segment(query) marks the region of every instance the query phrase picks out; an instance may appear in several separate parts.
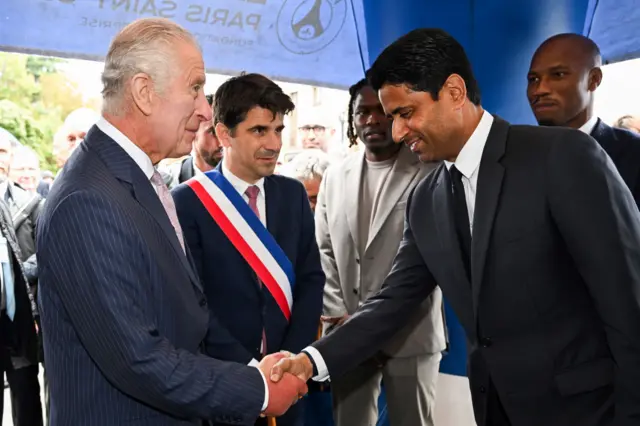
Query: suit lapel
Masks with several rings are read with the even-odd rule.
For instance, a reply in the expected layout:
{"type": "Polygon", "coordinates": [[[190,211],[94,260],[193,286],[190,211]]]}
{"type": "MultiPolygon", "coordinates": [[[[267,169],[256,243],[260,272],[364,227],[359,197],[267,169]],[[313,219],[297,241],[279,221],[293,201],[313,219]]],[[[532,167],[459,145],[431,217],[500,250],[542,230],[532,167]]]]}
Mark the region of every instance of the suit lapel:
{"type": "Polygon", "coordinates": [[[382,189],[378,195],[377,207],[375,213],[371,230],[370,229],[367,245],[367,249],[381,229],[392,211],[396,206],[413,179],[419,171],[419,159],[407,148],[403,145],[398,154],[398,156],[382,189]]]}
{"type": "Polygon", "coordinates": [[[180,244],[175,231],[163,206],[150,181],[131,157],[113,140],[94,126],[87,135],[85,143],[101,157],[106,166],[117,179],[127,182],[133,187],[134,197],[143,208],[150,214],[160,227],[195,286],[202,290],[201,284],[189,262],[180,244]]]}
{"type": "Polygon", "coordinates": [[[176,232],[158,196],[153,187],[144,174],[142,172],[134,174],[134,178],[132,183],[136,199],[155,220],[161,228],[166,236],[184,268],[188,271],[190,278],[197,287],[202,290],[201,283],[197,278],[177,237],[176,232]]]}
{"type": "Polygon", "coordinates": [[[434,172],[439,174],[433,194],[434,198],[432,204],[435,211],[435,219],[438,236],[444,253],[451,254],[443,257],[451,262],[451,269],[459,281],[465,284],[465,289],[469,289],[470,285],[469,281],[466,276],[463,262],[461,249],[458,241],[453,218],[452,185],[448,174],[445,169],[446,165],[442,164],[438,170],[434,172]]]}
{"type": "Polygon", "coordinates": [[[352,160],[345,171],[344,184],[344,203],[348,226],[355,244],[355,247],[359,247],[359,225],[358,225],[360,192],[362,175],[364,164],[364,152],[352,160]]]}
{"type": "Polygon", "coordinates": [[[495,116],[483,153],[479,169],[473,224],[471,255],[471,271],[474,308],[474,314],[477,315],[477,307],[482,284],[487,251],[500,195],[504,173],[504,168],[499,161],[505,153],[506,143],[509,127],[508,123],[495,116]]]}

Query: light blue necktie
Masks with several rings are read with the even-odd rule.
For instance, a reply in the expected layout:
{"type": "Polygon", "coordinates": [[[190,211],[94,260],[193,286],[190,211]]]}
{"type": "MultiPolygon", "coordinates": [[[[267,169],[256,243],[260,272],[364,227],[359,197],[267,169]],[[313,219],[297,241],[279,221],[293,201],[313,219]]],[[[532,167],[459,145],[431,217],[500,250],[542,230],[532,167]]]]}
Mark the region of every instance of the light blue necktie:
{"type": "MultiPolygon", "coordinates": [[[[15,314],[16,307],[15,302],[14,285],[14,281],[11,266],[8,262],[2,262],[1,265],[2,265],[3,283],[5,288],[6,302],[6,312],[9,318],[13,321],[15,314]]],[[[4,250],[9,250],[8,245],[4,250]]],[[[4,244],[7,244],[5,239],[4,244]]]]}

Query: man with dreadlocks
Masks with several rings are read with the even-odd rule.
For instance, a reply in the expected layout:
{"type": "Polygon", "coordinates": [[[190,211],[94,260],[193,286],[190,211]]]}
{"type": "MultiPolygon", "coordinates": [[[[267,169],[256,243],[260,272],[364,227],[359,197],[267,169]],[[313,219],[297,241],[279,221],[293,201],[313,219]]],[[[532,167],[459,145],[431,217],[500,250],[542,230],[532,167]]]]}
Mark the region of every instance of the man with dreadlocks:
{"type": "MultiPolygon", "coordinates": [[[[316,209],[316,232],[326,279],[324,294],[323,324],[326,333],[343,324],[369,296],[377,293],[390,269],[401,240],[407,198],[412,190],[436,165],[423,163],[403,144],[392,142],[391,122],[386,116],[375,92],[364,79],[350,88],[348,136],[352,146],[362,140],[365,152],[357,152],[328,169],[322,182],[316,209]]],[[[385,350],[356,369],[331,383],[336,426],[368,426],[377,423],[378,409],[377,404],[382,378],[384,381],[391,425],[398,426],[433,425],[436,380],[442,351],[445,347],[441,293],[437,290],[423,304],[415,318],[386,345],[385,350]]]]}

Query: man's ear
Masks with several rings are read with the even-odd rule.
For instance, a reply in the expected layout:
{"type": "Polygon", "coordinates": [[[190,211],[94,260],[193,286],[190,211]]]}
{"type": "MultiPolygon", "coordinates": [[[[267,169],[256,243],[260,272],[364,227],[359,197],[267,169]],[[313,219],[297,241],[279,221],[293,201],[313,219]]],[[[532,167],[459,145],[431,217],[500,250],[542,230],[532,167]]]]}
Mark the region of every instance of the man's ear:
{"type": "Polygon", "coordinates": [[[148,74],[144,73],[135,74],[130,81],[130,90],[131,96],[136,106],[145,116],[151,115],[153,99],[155,95],[153,86],[153,82],[148,74]]]}
{"type": "Polygon", "coordinates": [[[230,140],[232,139],[231,130],[227,126],[220,122],[215,125],[215,135],[224,148],[227,148],[231,146],[230,140]]]}
{"type": "Polygon", "coordinates": [[[589,76],[588,87],[589,91],[593,92],[598,88],[602,81],[603,76],[602,71],[600,67],[595,67],[590,71],[589,76]]]}
{"type": "Polygon", "coordinates": [[[454,109],[459,109],[466,104],[467,98],[467,90],[465,81],[459,74],[451,74],[444,83],[439,95],[439,97],[448,99],[451,103],[454,109]]]}

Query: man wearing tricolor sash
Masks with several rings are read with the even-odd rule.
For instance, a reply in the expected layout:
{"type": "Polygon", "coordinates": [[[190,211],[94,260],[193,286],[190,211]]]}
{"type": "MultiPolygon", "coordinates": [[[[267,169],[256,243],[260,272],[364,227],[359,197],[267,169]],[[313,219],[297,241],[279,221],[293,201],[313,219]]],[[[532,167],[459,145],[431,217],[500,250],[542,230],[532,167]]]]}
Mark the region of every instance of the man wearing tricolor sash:
{"type": "MultiPolygon", "coordinates": [[[[174,189],[173,194],[184,235],[204,287],[212,317],[206,350],[211,357],[254,365],[265,355],[283,350],[296,353],[313,341],[316,335],[322,306],[322,296],[325,279],[315,238],[314,221],[304,187],[295,180],[273,174],[282,143],[283,117],[295,108],[293,102],[274,82],[260,75],[249,74],[229,79],[216,91],[213,107],[216,133],[225,150],[224,160],[215,170],[199,175],[174,189]]],[[[284,416],[277,419],[278,426],[303,425],[302,404],[298,403],[284,416]]]]}

